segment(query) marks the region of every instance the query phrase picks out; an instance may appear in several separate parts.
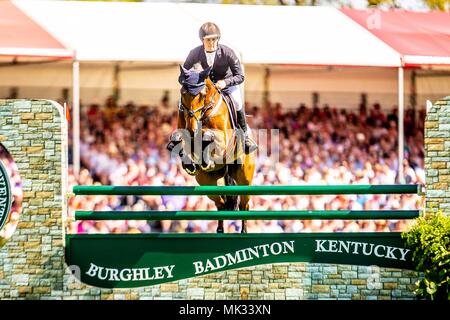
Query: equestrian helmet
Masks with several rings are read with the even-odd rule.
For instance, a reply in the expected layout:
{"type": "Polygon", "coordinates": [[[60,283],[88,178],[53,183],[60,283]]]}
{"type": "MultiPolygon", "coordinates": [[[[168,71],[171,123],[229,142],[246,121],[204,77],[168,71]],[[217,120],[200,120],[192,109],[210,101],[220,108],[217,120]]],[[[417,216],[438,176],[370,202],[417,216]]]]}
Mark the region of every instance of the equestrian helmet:
{"type": "Polygon", "coordinates": [[[210,22],[206,22],[200,27],[199,34],[200,40],[204,41],[202,40],[205,38],[216,37],[220,38],[221,35],[219,27],[214,23],[210,22]]]}

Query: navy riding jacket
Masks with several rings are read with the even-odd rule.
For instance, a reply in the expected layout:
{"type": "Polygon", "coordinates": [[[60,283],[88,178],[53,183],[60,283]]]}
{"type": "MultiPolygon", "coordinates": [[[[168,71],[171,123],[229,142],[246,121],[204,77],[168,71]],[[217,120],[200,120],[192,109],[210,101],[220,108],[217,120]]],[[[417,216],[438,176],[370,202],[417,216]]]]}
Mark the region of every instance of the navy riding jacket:
{"type": "MultiPolygon", "coordinates": [[[[226,84],[226,88],[224,89],[225,93],[229,87],[241,84],[244,80],[244,74],[239,60],[232,49],[222,44],[218,44],[215,58],[209,77],[215,83],[220,80],[224,80],[226,84]]],[[[183,67],[189,70],[196,64],[200,63],[203,69],[209,68],[203,44],[191,50],[183,65],[183,67]]],[[[179,81],[181,85],[181,75],[179,81]]]]}

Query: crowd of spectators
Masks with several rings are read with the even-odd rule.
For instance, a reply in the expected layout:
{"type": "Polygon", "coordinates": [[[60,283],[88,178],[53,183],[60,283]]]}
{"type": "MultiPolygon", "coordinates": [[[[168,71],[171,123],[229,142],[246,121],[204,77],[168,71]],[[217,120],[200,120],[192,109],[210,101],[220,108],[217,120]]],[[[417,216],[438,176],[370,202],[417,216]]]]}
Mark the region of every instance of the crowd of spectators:
{"type": "MultiPolygon", "coordinates": [[[[379,104],[353,111],[326,106],[310,108],[303,105],[294,110],[284,110],[279,103],[262,108],[247,106],[248,120],[254,134],[263,129],[268,130],[273,147],[267,148],[260,144],[253,185],[392,184],[397,183],[398,150],[397,141],[397,113],[395,107],[389,112],[383,112],[379,104]],[[273,129],[279,129],[279,144],[274,137],[273,129]]],[[[176,109],[169,109],[165,106],[147,107],[131,103],[118,107],[110,103],[104,106],[92,105],[82,109],[81,136],[81,158],[83,167],[78,179],[69,174],[70,187],[74,185],[139,185],[144,186],[177,185],[184,186],[197,185],[195,179],[184,172],[178,158],[171,158],[165,147],[171,132],[176,129],[177,120],[176,109]]],[[[420,198],[416,195],[272,196],[252,196],[249,210],[362,210],[421,209],[420,198]]],[[[80,196],[71,199],[69,203],[71,211],[78,210],[215,210],[214,203],[205,196],[80,196]]],[[[402,231],[408,221],[402,220],[259,220],[248,222],[248,232],[287,232],[402,231]]],[[[217,221],[130,221],[88,221],[74,222],[69,225],[69,233],[131,233],[154,232],[215,232],[217,221]]],[[[420,112],[416,118],[410,109],[405,114],[405,159],[403,165],[406,183],[424,184],[424,148],[423,133],[424,113],[420,112]]],[[[241,221],[225,221],[226,232],[239,232],[241,221]]]]}

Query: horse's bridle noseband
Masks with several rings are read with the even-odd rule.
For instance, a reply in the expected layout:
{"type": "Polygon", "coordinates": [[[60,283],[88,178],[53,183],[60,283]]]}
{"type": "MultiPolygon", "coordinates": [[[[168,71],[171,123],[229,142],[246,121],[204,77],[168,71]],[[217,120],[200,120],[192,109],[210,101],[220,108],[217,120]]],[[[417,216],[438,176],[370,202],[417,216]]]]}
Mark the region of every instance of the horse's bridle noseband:
{"type": "Polygon", "coordinates": [[[222,95],[218,92],[220,91],[216,91],[213,96],[209,104],[208,105],[204,105],[196,109],[192,110],[190,110],[183,105],[182,100],[181,98],[180,98],[178,107],[179,111],[185,113],[183,112],[187,111],[190,118],[194,117],[195,118],[197,122],[206,122],[212,116],[213,112],[211,112],[209,116],[205,119],[204,117],[207,111],[213,108],[215,109],[219,106],[222,101],[222,95]],[[219,93],[219,99],[217,103],[215,105],[215,98],[218,93],[219,93]],[[201,111],[200,118],[197,118],[196,113],[198,112],[201,111]]]}

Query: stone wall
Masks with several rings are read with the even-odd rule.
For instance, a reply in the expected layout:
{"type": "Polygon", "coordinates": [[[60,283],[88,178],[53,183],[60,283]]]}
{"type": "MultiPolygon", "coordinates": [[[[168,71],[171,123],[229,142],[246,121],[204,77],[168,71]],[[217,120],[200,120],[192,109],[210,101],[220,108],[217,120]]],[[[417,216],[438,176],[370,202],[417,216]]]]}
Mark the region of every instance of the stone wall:
{"type": "MultiPolygon", "coordinates": [[[[418,272],[384,268],[340,265],[298,263],[266,265],[234,270],[139,289],[102,289],[87,286],[78,282],[64,263],[63,236],[67,186],[67,127],[61,106],[51,101],[37,100],[0,100],[0,141],[12,155],[19,168],[23,183],[24,198],[22,215],[16,232],[6,245],[0,249],[0,298],[23,299],[232,299],[413,299],[414,282],[418,279],[418,272]]],[[[445,119],[440,119],[441,113],[431,112],[427,120],[427,140],[430,145],[427,149],[427,173],[438,180],[427,180],[427,196],[433,201],[428,201],[428,206],[434,202],[444,208],[449,208],[448,177],[449,173],[448,151],[449,147],[448,136],[449,130],[445,131],[449,116],[448,99],[442,115],[445,119]],[[431,133],[435,128],[440,133],[431,133]]]]}
{"type": "Polygon", "coordinates": [[[310,299],[381,300],[414,299],[413,291],[415,287],[414,283],[418,278],[417,272],[403,270],[360,266],[294,263],[282,263],[270,265],[263,265],[216,273],[204,276],[149,287],[133,289],[108,289],[90,288],[74,283],[69,286],[70,295],[65,294],[67,299],[170,299],[217,300],[253,300],[305,300],[310,299]]]}
{"type": "Polygon", "coordinates": [[[433,211],[441,210],[447,214],[450,214],[450,95],[434,104],[427,113],[425,125],[425,159],[426,181],[426,207],[433,211]]]}
{"type": "Polygon", "coordinates": [[[40,100],[0,100],[0,142],[12,156],[18,167],[23,182],[23,192],[22,213],[16,230],[12,237],[0,250],[0,299],[8,299],[23,298],[35,299],[43,297],[60,298],[63,293],[63,275],[65,267],[63,244],[63,210],[65,206],[66,182],[65,177],[67,173],[66,156],[67,137],[65,123],[62,119],[62,110],[61,106],[50,101],[40,100]]]}

